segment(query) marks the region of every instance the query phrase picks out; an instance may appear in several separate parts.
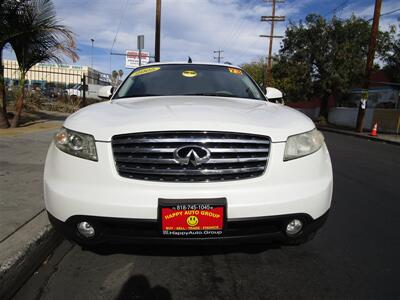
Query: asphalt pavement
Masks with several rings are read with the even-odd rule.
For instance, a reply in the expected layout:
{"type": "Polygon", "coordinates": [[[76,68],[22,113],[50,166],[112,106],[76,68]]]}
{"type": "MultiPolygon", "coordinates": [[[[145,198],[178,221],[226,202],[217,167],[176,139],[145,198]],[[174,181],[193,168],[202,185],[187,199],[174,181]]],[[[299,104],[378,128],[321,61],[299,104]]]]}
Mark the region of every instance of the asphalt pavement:
{"type": "Polygon", "coordinates": [[[302,246],[247,245],[216,247],[186,247],[140,246],[100,248],[95,252],[86,251],[65,241],[31,278],[17,294],[15,299],[253,299],[400,299],[400,147],[333,133],[324,133],[331,154],[334,171],[334,194],[332,208],[327,222],[314,240],[302,246]]]}
{"type": "Polygon", "coordinates": [[[1,193],[0,202],[0,242],[5,240],[22,226],[37,215],[44,209],[43,192],[43,167],[48,147],[49,147],[52,137],[55,133],[56,129],[42,131],[11,137],[0,137],[0,189],[1,193]]]}

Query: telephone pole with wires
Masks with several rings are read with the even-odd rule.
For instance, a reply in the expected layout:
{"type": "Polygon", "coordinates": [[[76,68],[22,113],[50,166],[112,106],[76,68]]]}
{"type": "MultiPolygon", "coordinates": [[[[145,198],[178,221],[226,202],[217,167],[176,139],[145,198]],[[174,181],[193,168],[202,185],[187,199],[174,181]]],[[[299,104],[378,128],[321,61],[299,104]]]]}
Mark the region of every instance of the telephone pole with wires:
{"type": "Polygon", "coordinates": [[[216,50],[212,52],[214,52],[214,54],[218,53],[218,55],[213,57],[215,58],[213,59],[216,59],[219,64],[221,61],[221,59],[225,58],[221,56],[221,53],[225,52],[222,50],[216,50]]]}
{"type": "Polygon", "coordinates": [[[261,22],[271,22],[270,35],[260,35],[260,37],[269,38],[269,44],[267,60],[266,70],[264,78],[264,88],[266,88],[269,82],[270,84],[272,77],[272,55],[273,39],[276,38],[283,38],[283,36],[280,36],[274,35],[275,26],[275,22],[280,22],[285,21],[285,16],[277,16],[275,15],[276,11],[276,4],[279,3],[284,3],[284,0],[263,0],[268,3],[272,3],[272,15],[268,16],[261,16],[261,22]]]}
{"type": "Polygon", "coordinates": [[[161,0],[156,0],[156,18],[155,37],[155,62],[160,62],[160,42],[161,22],[161,0]]]}
{"type": "Polygon", "coordinates": [[[358,112],[356,130],[358,132],[362,132],[363,130],[364,121],[367,104],[368,96],[368,91],[370,82],[370,78],[372,73],[373,64],[377,42],[377,37],[379,28],[379,24],[381,13],[382,0],[375,0],[375,4],[373,20],[368,51],[365,73],[364,82],[362,87],[363,91],[362,99],[361,99],[358,112]]]}

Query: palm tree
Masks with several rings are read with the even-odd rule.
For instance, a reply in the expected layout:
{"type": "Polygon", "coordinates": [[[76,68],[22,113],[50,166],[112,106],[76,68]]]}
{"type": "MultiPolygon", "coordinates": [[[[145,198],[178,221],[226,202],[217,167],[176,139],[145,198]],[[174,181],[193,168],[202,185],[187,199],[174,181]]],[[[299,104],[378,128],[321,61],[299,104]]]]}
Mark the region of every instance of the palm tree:
{"type": "Polygon", "coordinates": [[[115,70],[113,70],[111,76],[112,78],[112,82],[114,86],[116,86],[118,82],[118,77],[119,75],[117,71],[115,70]]]}
{"type": "Polygon", "coordinates": [[[10,39],[19,34],[18,33],[21,28],[17,25],[17,21],[20,17],[19,12],[23,11],[27,1],[25,0],[18,1],[10,0],[0,0],[0,100],[2,108],[0,111],[0,128],[9,128],[9,123],[7,117],[6,100],[5,96],[4,75],[4,69],[2,63],[2,58],[3,50],[10,41],[10,39]]]}
{"type": "Polygon", "coordinates": [[[24,97],[24,85],[26,74],[35,64],[46,61],[52,61],[58,63],[62,63],[62,57],[66,56],[75,61],[78,59],[74,37],[71,31],[65,26],[58,24],[54,7],[51,0],[31,0],[26,2],[23,14],[20,18],[18,24],[22,28],[28,28],[31,30],[22,31],[10,39],[10,43],[15,53],[19,65],[20,77],[19,95],[16,104],[14,120],[12,120],[11,127],[17,127],[23,107],[24,97]]]}

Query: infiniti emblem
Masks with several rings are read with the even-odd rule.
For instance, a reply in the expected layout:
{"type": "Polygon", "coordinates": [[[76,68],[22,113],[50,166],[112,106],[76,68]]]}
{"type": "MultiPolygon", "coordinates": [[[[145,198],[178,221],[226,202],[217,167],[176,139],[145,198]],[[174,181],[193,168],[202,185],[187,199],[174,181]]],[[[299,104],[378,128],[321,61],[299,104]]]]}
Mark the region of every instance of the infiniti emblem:
{"type": "Polygon", "coordinates": [[[208,149],[201,146],[193,145],[186,145],[188,146],[184,146],[177,148],[174,152],[174,158],[179,164],[183,165],[187,165],[190,163],[196,166],[206,163],[210,158],[210,152],[208,149]]]}

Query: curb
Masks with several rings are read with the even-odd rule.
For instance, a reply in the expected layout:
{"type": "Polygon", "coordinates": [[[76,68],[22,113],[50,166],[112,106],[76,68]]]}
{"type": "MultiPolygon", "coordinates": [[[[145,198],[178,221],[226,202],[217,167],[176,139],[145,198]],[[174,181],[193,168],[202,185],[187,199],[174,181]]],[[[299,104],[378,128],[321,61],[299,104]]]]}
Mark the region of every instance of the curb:
{"type": "Polygon", "coordinates": [[[0,244],[0,299],[10,299],[25,282],[51,253],[62,241],[62,237],[54,231],[48,220],[46,212],[43,211],[0,244]]]}
{"type": "Polygon", "coordinates": [[[365,139],[376,142],[379,142],[388,144],[400,146],[400,142],[389,140],[377,137],[373,137],[365,134],[362,134],[354,132],[343,130],[333,128],[321,127],[317,126],[318,129],[322,131],[324,131],[336,133],[345,135],[352,136],[365,139]]]}

